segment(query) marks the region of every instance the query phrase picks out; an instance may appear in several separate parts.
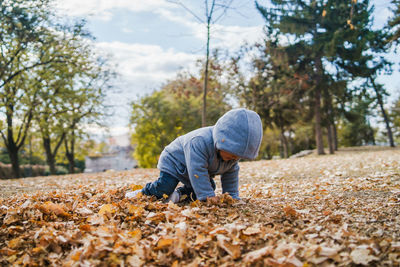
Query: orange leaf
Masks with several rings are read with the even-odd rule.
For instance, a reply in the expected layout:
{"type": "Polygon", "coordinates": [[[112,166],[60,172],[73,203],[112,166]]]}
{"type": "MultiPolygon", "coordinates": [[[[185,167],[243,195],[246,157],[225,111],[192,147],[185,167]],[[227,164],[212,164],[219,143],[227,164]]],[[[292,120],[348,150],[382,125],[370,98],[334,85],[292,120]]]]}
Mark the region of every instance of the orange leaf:
{"type": "Polygon", "coordinates": [[[328,210],[323,211],[323,215],[326,216],[330,215],[331,213],[332,215],[332,211],[328,209],[328,210]]]}
{"type": "Polygon", "coordinates": [[[92,230],[90,225],[86,224],[79,226],[79,229],[86,232],[90,232],[92,230]]]}
{"type": "Polygon", "coordinates": [[[166,238],[162,238],[158,241],[157,246],[155,249],[162,249],[169,246],[173,243],[174,240],[172,239],[166,238]]]}
{"type": "Polygon", "coordinates": [[[191,208],[192,207],[199,207],[200,205],[201,204],[199,200],[197,200],[190,203],[191,208]]]}
{"type": "Polygon", "coordinates": [[[297,214],[296,210],[289,206],[287,206],[283,209],[286,215],[286,216],[290,217],[288,216],[292,217],[296,217],[298,216],[298,212],[297,214]]]}
{"type": "Polygon", "coordinates": [[[48,201],[39,206],[39,210],[45,214],[51,214],[53,213],[58,216],[62,216],[66,217],[70,215],[69,214],[65,212],[64,208],[62,205],[54,203],[50,201],[48,201]]]}
{"type": "Polygon", "coordinates": [[[78,251],[70,258],[74,261],[79,261],[81,255],[81,251],[78,251]]]}
{"type": "Polygon", "coordinates": [[[13,238],[15,239],[10,240],[8,244],[8,246],[9,248],[14,249],[18,247],[20,243],[20,238],[13,238]]]}

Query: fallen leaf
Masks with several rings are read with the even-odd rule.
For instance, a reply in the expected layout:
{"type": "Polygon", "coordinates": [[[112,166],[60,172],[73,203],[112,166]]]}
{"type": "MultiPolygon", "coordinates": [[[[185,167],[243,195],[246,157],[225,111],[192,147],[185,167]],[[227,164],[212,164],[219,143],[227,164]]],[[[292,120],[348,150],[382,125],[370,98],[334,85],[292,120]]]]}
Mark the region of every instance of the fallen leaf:
{"type": "Polygon", "coordinates": [[[103,204],[99,210],[98,214],[101,215],[103,215],[107,213],[114,213],[115,211],[115,207],[111,204],[104,204],[104,206],[103,204]]]}
{"type": "Polygon", "coordinates": [[[168,238],[161,238],[157,243],[157,245],[155,249],[157,250],[162,249],[171,245],[174,241],[174,239],[168,238]]]}
{"type": "Polygon", "coordinates": [[[58,204],[48,201],[39,206],[39,210],[45,214],[50,214],[54,213],[55,215],[60,216],[68,217],[69,215],[64,209],[63,205],[58,204]]]}
{"type": "Polygon", "coordinates": [[[350,256],[352,260],[355,264],[361,264],[367,266],[372,261],[377,260],[379,259],[375,257],[371,255],[370,256],[370,251],[367,249],[360,248],[356,248],[351,252],[350,256]]]}
{"type": "Polygon", "coordinates": [[[232,244],[232,243],[229,239],[223,235],[218,234],[217,237],[217,242],[219,246],[223,249],[234,259],[238,259],[241,255],[241,250],[240,245],[237,244],[237,245],[232,244]]]}
{"type": "Polygon", "coordinates": [[[283,209],[286,215],[286,216],[291,217],[296,217],[298,216],[298,212],[297,214],[296,210],[289,206],[287,206],[283,209]]]}
{"type": "Polygon", "coordinates": [[[249,263],[251,263],[258,260],[267,255],[271,254],[273,249],[272,247],[266,246],[268,247],[264,247],[257,250],[246,253],[243,258],[244,262],[249,263]]]}

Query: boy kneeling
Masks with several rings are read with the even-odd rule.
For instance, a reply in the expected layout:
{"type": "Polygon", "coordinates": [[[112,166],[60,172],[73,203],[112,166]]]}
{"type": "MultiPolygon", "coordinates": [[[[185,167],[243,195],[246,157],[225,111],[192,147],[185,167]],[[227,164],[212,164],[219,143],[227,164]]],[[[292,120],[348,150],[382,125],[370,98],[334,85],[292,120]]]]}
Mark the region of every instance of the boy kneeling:
{"type": "Polygon", "coordinates": [[[217,175],[221,175],[222,193],[228,193],[233,199],[239,199],[239,167],[238,163],[239,159],[256,159],[262,141],[262,124],[259,115],[253,111],[242,108],[231,110],[222,116],[214,126],[205,127],[195,130],[177,138],[162,151],[157,167],[160,171],[160,177],[155,181],[147,184],[143,189],[126,193],[126,197],[130,198],[134,197],[140,192],[145,195],[154,196],[161,198],[165,195],[169,196],[169,200],[175,203],[179,202],[182,196],[186,195],[192,200],[210,201],[215,203],[217,199],[214,192],[216,187],[213,178],[217,175]],[[179,182],[184,183],[182,187],[175,189],[179,182]]]}

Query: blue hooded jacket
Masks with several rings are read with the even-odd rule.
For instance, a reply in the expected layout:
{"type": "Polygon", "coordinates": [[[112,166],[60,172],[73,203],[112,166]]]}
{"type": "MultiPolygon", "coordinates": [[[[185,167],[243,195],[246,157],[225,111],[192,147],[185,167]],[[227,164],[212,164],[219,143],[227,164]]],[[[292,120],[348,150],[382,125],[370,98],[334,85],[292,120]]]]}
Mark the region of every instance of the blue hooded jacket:
{"type": "Polygon", "coordinates": [[[162,171],[166,172],[177,178],[184,184],[193,188],[196,195],[199,200],[206,200],[206,198],[215,196],[210,180],[216,175],[221,175],[221,182],[223,193],[228,193],[234,198],[239,199],[239,180],[238,176],[239,170],[238,160],[223,161],[218,154],[218,150],[223,150],[244,159],[254,159],[257,157],[262,138],[262,124],[259,115],[253,111],[242,108],[231,110],[222,116],[214,126],[206,127],[195,130],[177,138],[162,151],[157,167],[162,171]]]}

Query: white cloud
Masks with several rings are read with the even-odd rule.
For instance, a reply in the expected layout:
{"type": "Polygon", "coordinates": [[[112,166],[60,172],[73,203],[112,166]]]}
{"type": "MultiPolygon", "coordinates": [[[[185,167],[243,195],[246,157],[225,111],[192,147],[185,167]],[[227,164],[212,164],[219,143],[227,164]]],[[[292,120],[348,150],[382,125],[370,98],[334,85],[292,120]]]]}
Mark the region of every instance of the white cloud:
{"type": "Polygon", "coordinates": [[[131,130],[128,126],[115,126],[103,127],[96,124],[82,124],[81,127],[85,132],[98,141],[103,141],[109,137],[112,136],[122,136],[127,135],[129,134],[131,130]]]}
{"type": "Polygon", "coordinates": [[[215,30],[213,31],[213,35],[217,41],[218,41],[216,45],[220,47],[229,49],[230,50],[236,50],[245,42],[252,44],[259,40],[263,35],[263,26],[244,27],[238,26],[231,26],[215,25],[215,30]]]}
{"type": "Polygon", "coordinates": [[[153,87],[159,85],[167,79],[173,78],[179,69],[184,68],[193,69],[196,61],[199,57],[198,55],[175,51],[174,49],[164,49],[157,45],[149,45],[136,43],[132,44],[119,42],[101,42],[96,44],[97,48],[113,55],[113,59],[118,65],[117,71],[127,83],[131,85],[133,90],[137,90],[138,94],[144,87],[152,86],[153,87]]]}
{"type": "MultiPolygon", "coordinates": [[[[242,26],[228,26],[220,24],[211,24],[211,44],[213,48],[219,47],[233,50],[239,48],[246,40],[249,44],[259,40],[263,33],[263,25],[253,26],[248,27],[242,26]]],[[[180,11],[179,9],[172,11],[169,9],[158,9],[154,11],[164,18],[176,23],[187,27],[194,37],[205,42],[207,37],[206,24],[200,22],[187,12],[181,9],[180,11]]]]}
{"type": "Polygon", "coordinates": [[[67,14],[70,16],[84,16],[91,15],[97,18],[105,20],[110,20],[112,17],[112,9],[124,9],[129,10],[134,12],[151,11],[167,7],[172,5],[164,0],[99,0],[56,0],[55,7],[59,10],[61,14],[67,14]]]}
{"type": "Polygon", "coordinates": [[[164,82],[175,77],[178,70],[183,69],[193,70],[195,67],[195,63],[199,56],[182,52],[178,52],[172,49],[164,49],[158,45],[133,44],[118,42],[102,42],[94,44],[101,51],[112,55],[112,61],[118,65],[116,71],[120,76],[120,85],[118,86],[121,92],[110,92],[107,97],[107,102],[113,105],[115,113],[112,120],[107,123],[113,127],[127,125],[130,114],[130,107],[129,103],[137,97],[150,92],[155,89],[159,89],[164,82]]]}

